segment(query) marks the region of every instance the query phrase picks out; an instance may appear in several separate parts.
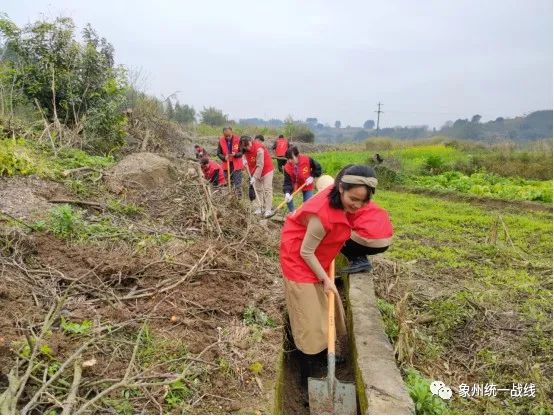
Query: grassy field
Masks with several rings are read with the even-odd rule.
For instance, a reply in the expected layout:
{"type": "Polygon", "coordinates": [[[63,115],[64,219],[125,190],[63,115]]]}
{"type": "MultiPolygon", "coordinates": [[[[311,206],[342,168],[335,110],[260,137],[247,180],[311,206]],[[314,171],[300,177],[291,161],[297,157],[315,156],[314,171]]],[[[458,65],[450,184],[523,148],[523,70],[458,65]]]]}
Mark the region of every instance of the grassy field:
{"type": "Polygon", "coordinates": [[[410,272],[402,276],[395,293],[380,293],[383,301],[394,305],[395,319],[388,326],[389,335],[396,344],[411,352],[402,357],[401,363],[407,368],[412,366],[430,378],[439,378],[448,385],[457,387],[463,383],[494,383],[500,388],[512,387],[512,383],[534,383],[537,389],[536,398],[512,398],[503,396],[479,398],[475,401],[454,396],[447,411],[457,413],[552,413],[552,234],[552,215],[547,212],[504,212],[493,209],[477,208],[467,203],[455,202],[391,191],[382,191],[377,193],[377,201],[390,212],[396,234],[393,246],[386,256],[409,265],[410,272]],[[421,316],[427,316],[429,321],[419,324],[421,316]]]}
{"type": "Polygon", "coordinates": [[[395,242],[385,257],[398,263],[401,271],[398,275],[376,281],[379,303],[388,334],[395,346],[408,388],[418,407],[418,413],[435,414],[449,413],[552,414],[552,212],[547,209],[533,210],[518,205],[496,204],[494,200],[552,202],[552,181],[509,176],[506,172],[521,171],[520,165],[524,160],[529,165],[539,158],[542,169],[533,171],[532,177],[549,177],[543,168],[549,157],[545,152],[528,153],[514,148],[503,155],[484,148],[491,171],[480,165],[478,171],[471,171],[476,165],[475,147],[451,146],[440,143],[425,143],[415,146],[400,144],[380,150],[373,148],[358,151],[338,151],[313,154],[328,174],[334,175],[348,163],[367,163],[377,151],[385,158],[384,165],[398,173],[394,182],[382,181],[387,189],[379,188],[375,200],[389,211],[395,228],[395,242]],[[535,384],[535,397],[510,397],[510,391],[498,391],[495,397],[462,397],[458,394],[461,385],[494,384],[497,389],[513,388],[513,383],[535,384]],[[453,400],[444,401],[429,393],[429,382],[438,379],[453,388],[453,400]],[[481,196],[479,205],[458,201],[456,194],[481,196]],[[419,189],[451,192],[440,197],[417,195],[419,189]],[[503,161],[504,172],[494,166],[493,161],[503,161]]]}
{"type": "MultiPolygon", "coordinates": [[[[552,180],[541,180],[526,178],[523,174],[530,168],[534,176],[551,178],[551,173],[547,172],[552,160],[547,151],[523,152],[519,150],[510,150],[503,158],[491,148],[481,151],[488,154],[486,160],[489,165],[495,160],[503,166],[504,172],[520,171],[522,175],[508,176],[497,173],[500,169],[495,165],[491,165],[492,172],[487,171],[484,163],[480,162],[476,148],[463,149],[443,143],[424,143],[410,147],[406,146],[378,151],[385,160],[382,165],[377,166],[378,177],[384,186],[390,188],[398,185],[415,189],[426,189],[436,191],[446,191],[507,200],[552,202],[552,180]],[[522,169],[519,165],[527,160],[522,169]],[[392,172],[393,178],[389,178],[392,172]]],[[[311,155],[322,164],[325,173],[335,175],[343,166],[353,163],[370,163],[376,150],[363,150],[358,151],[339,151],[315,153],[311,155]]]]}

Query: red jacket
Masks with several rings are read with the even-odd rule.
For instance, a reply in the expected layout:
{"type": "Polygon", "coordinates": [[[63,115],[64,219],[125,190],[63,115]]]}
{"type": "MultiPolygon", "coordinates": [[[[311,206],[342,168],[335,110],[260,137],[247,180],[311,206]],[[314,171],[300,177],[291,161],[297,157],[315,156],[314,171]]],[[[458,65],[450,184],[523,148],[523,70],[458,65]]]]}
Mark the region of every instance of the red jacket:
{"type": "MultiPolygon", "coordinates": [[[[311,176],[311,172],[310,159],[307,155],[299,154],[298,157],[298,162],[296,166],[289,160],[284,166],[284,169],[288,175],[289,175],[294,186],[294,190],[298,189],[299,187],[303,185],[306,179],[311,176]]],[[[314,189],[315,181],[313,183],[304,187],[303,190],[305,191],[314,189]]]]}
{"type": "MultiPolygon", "coordinates": [[[[233,170],[243,170],[243,164],[242,157],[237,158],[233,157],[230,161],[233,165],[233,170]]],[[[222,152],[225,157],[228,153],[227,141],[225,136],[221,135],[219,140],[219,144],[222,152]]],[[[232,135],[232,153],[238,153],[239,151],[240,138],[236,135],[232,135]]],[[[227,171],[227,161],[223,161],[222,165],[224,170],[227,171]]]]}
{"type": "Polygon", "coordinates": [[[208,164],[204,166],[202,166],[202,170],[206,179],[210,181],[214,175],[214,174],[217,170],[218,173],[218,185],[222,185],[226,184],[225,175],[221,165],[213,160],[210,160],[208,164]]]}
{"type": "Polygon", "coordinates": [[[250,149],[244,153],[247,163],[250,174],[253,174],[256,168],[256,157],[258,149],[262,148],[264,153],[264,165],[261,173],[261,177],[274,170],[271,156],[269,152],[262,142],[254,140],[250,149]]]}
{"type": "Polygon", "coordinates": [[[329,269],[330,264],[340,251],[345,242],[350,238],[351,230],[344,211],[330,207],[328,196],[332,188],[328,187],[306,202],[292,214],[288,216],[282,229],[280,245],[280,263],[283,275],[287,280],[303,283],[315,283],[320,282],[315,274],[300,255],[302,242],[306,233],[307,216],[311,214],[317,215],[327,233],[315,251],[315,255],[325,270],[329,269]]]}
{"type": "Polygon", "coordinates": [[[346,216],[352,227],[352,231],[356,232],[361,237],[369,239],[379,239],[388,238],[393,236],[393,228],[387,211],[380,207],[371,200],[368,204],[359,209],[354,214],[347,213],[346,216]]]}
{"type": "Polygon", "coordinates": [[[280,157],[284,157],[286,152],[288,148],[288,140],[285,138],[279,138],[276,140],[275,147],[275,152],[276,156],[280,157]]]}

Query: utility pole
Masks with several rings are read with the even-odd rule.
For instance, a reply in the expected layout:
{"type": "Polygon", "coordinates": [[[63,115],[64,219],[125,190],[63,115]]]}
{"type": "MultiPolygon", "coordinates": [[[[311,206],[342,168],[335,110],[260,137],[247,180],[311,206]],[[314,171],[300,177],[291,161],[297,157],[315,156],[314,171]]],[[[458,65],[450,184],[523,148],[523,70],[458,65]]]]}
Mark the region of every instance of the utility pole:
{"type": "Polygon", "coordinates": [[[380,114],[385,112],[381,111],[381,105],[383,105],[383,104],[379,102],[378,105],[378,110],[376,111],[378,116],[377,119],[377,123],[376,134],[379,135],[380,116],[380,114]]]}

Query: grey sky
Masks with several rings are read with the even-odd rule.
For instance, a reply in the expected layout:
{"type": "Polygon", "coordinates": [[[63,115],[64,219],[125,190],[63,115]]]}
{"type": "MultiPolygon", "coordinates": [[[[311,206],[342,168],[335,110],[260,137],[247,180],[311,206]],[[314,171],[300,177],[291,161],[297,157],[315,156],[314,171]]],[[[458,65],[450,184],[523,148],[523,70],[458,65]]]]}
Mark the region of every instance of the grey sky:
{"type": "Polygon", "coordinates": [[[148,92],[161,97],[178,90],[179,102],[193,105],[197,110],[210,105],[218,107],[235,119],[248,117],[283,118],[290,114],[299,119],[314,117],[331,124],[340,119],[344,125],[360,126],[367,118],[376,118],[377,101],[384,102],[382,126],[426,124],[439,127],[445,121],[481,114],[485,121],[501,116],[514,116],[536,110],[552,108],[553,92],[552,53],[552,0],[448,0],[314,1],[270,0],[134,1],[2,0],[0,8],[19,25],[44,17],[71,16],[80,28],[88,22],[115,46],[117,62],[133,69],[141,68],[147,79],[143,86],[148,92]]]}

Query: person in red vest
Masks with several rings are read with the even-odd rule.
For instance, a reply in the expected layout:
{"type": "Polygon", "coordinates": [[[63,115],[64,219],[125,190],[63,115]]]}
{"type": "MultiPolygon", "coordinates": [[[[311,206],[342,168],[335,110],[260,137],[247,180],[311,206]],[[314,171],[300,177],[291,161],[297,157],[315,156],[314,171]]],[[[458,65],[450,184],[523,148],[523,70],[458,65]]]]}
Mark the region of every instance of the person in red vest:
{"type": "Polygon", "coordinates": [[[348,219],[351,224],[352,230],[351,236],[340,252],[345,255],[350,262],[349,266],[341,270],[341,272],[350,274],[367,272],[371,270],[372,266],[367,257],[369,255],[374,255],[386,251],[392,243],[393,231],[393,227],[387,211],[372,201],[357,211],[353,214],[347,214],[348,219]]]}
{"type": "Polygon", "coordinates": [[[282,173],[283,171],[283,167],[286,163],[286,159],[285,157],[286,153],[289,148],[289,143],[287,139],[281,134],[277,138],[272,147],[272,149],[277,157],[278,170],[282,173]]]}
{"type": "Polygon", "coordinates": [[[195,150],[195,154],[197,159],[201,159],[205,157],[209,157],[209,155],[205,149],[197,144],[194,146],[195,150]]]}
{"type": "Polygon", "coordinates": [[[273,191],[273,174],[274,170],[272,160],[268,150],[260,140],[253,140],[248,136],[241,136],[241,148],[246,158],[247,166],[245,167],[249,170],[251,178],[250,183],[254,187],[256,195],[254,204],[256,207],[254,213],[258,215],[263,214],[265,218],[273,215],[272,207],[273,191]]]}
{"type": "Polygon", "coordinates": [[[292,193],[305,183],[307,183],[302,190],[303,198],[304,202],[311,198],[313,194],[314,184],[314,178],[321,176],[322,169],[319,163],[307,155],[300,154],[296,146],[291,146],[286,153],[287,162],[284,167],[284,174],[283,191],[289,212],[294,212],[294,205],[292,193]]]}
{"type": "Polygon", "coordinates": [[[200,164],[205,178],[215,187],[222,186],[226,185],[225,175],[223,169],[221,165],[215,161],[206,157],[201,159],[200,164]]]}
{"type": "Polygon", "coordinates": [[[335,292],[337,305],[336,323],[337,339],[345,339],[346,331],[344,312],[335,284],[327,275],[331,263],[339,253],[345,242],[350,238],[351,228],[346,213],[354,213],[368,203],[375,190],[376,181],[372,169],[365,165],[351,165],[341,170],[332,185],[325,188],[286,218],[281,234],[280,247],[280,264],[284,280],[286,303],[294,342],[302,357],[300,373],[301,383],[305,386],[315,363],[316,356],[327,348],[327,297],[325,293],[329,291],[335,292]]]}
{"type": "Polygon", "coordinates": [[[222,165],[225,172],[226,181],[231,181],[231,185],[235,191],[236,195],[240,197],[241,195],[242,170],[243,168],[242,153],[240,150],[240,137],[232,133],[232,127],[225,127],[223,130],[223,135],[220,137],[217,150],[217,155],[223,161],[222,165]]]}

